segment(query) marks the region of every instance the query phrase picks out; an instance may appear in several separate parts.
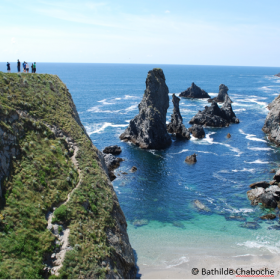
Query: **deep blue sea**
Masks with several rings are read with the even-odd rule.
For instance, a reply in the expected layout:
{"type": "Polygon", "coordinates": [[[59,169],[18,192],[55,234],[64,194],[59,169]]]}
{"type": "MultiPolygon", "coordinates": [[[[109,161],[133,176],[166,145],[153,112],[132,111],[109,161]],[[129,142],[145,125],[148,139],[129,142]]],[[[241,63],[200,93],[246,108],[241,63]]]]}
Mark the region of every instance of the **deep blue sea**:
{"type": "MultiPolygon", "coordinates": [[[[37,63],[37,73],[57,74],[70,90],[82,121],[93,142],[100,150],[109,145],[119,145],[122,149],[121,157],[126,159],[115,172],[118,178],[112,182],[127,220],[130,241],[137,254],[137,260],[140,270],[144,267],[171,268],[194,260],[209,259],[232,262],[240,257],[241,262],[250,262],[254,258],[272,259],[280,253],[279,231],[267,229],[272,225],[277,224],[278,220],[266,222],[259,221],[260,216],[271,211],[262,209],[258,206],[251,206],[246,194],[251,183],[263,180],[271,180],[274,175],[268,172],[280,164],[280,153],[278,148],[268,141],[262,129],[268,111],[267,106],[280,92],[280,79],[273,76],[280,71],[276,68],[256,67],[198,66],[170,65],[95,64],[71,64],[37,63]],[[212,96],[216,96],[220,83],[228,86],[233,109],[240,121],[240,124],[233,124],[226,128],[205,128],[206,136],[203,140],[192,138],[188,141],[179,140],[174,138],[170,147],[164,150],[142,150],[128,143],[120,142],[119,137],[133,117],[138,114],[138,105],[143,96],[147,74],[155,66],[163,69],[170,94],[170,104],[167,115],[168,122],[173,109],[171,98],[172,93],[178,94],[187,89],[193,81],[212,96]],[[240,227],[241,221],[228,221],[226,217],[233,214],[242,216],[248,221],[257,221],[261,227],[258,231],[240,227]],[[193,203],[197,198],[211,210],[207,214],[197,210],[193,203]],[[197,164],[191,165],[184,163],[185,157],[193,153],[197,153],[197,164]],[[134,174],[129,171],[132,166],[139,168],[134,174]],[[225,136],[229,133],[233,136],[229,139],[225,136]]],[[[206,100],[193,100],[181,99],[180,107],[185,126],[190,127],[188,121],[208,104],[206,100]]],[[[6,71],[5,65],[1,62],[0,71],[6,71]]],[[[12,71],[16,67],[12,63],[12,71]]]]}

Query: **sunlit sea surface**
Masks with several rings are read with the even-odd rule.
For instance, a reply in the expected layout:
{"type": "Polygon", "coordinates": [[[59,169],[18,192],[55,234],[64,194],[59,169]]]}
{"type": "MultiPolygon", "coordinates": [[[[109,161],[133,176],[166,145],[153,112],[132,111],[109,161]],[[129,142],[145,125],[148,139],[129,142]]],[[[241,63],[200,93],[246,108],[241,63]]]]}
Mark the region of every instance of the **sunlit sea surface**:
{"type": "MultiPolygon", "coordinates": [[[[130,241],[137,254],[137,262],[140,267],[170,268],[190,261],[194,258],[225,258],[229,260],[242,256],[263,256],[274,257],[280,254],[280,246],[279,231],[267,229],[278,222],[278,218],[274,221],[261,221],[259,217],[271,211],[255,206],[251,206],[246,194],[251,183],[263,180],[271,180],[274,175],[268,172],[280,163],[279,149],[269,142],[261,129],[268,111],[267,106],[280,92],[280,79],[272,75],[279,72],[277,68],[205,66],[108,64],[67,64],[37,63],[37,72],[57,74],[70,90],[82,122],[96,147],[101,150],[107,145],[119,145],[122,149],[121,157],[125,160],[115,172],[118,178],[112,182],[127,220],[130,241]],[[192,137],[188,142],[173,138],[172,145],[164,150],[141,150],[133,145],[119,141],[119,136],[127,126],[130,119],[138,114],[138,105],[142,98],[145,87],[147,72],[155,67],[162,67],[170,93],[170,106],[166,115],[169,122],[173,107],[171,100],[172,92],[177,94],[187,89],[193,81],[212,96],[216,96],[221,83],[228,86],[233,109],[240,120],[240,124],[233,124],[226,128],[205,128],[206,136],[202,141],[192,137]],[[260,228],[256,230],[239,227],[244,222],[226,220],[228,216],[234,214],[243,217],[248,221],[259,222],[260,228]],[[197,164],[189,165],[184,162],[185,157],[193,153],[197,153],[197,164]],[[209,208],[210,212],[198,211],[193,202],[198,199],[209,208]],[[137,171],[133,174],[129,170],[136,165],[137,171]],[[233,136],[229,139],[225,136],[229,133],[233,136]]],[[[208,104],[206,100],[193,100],[181,99],[180,104],[181,113],[186,127],[190,127],[188,121],[208,104]]],[[[0,63],[1,70],[5,72],[5,65],[0,63]]],[[[16,64],[11,64],[13,71],[16,64]]]]}

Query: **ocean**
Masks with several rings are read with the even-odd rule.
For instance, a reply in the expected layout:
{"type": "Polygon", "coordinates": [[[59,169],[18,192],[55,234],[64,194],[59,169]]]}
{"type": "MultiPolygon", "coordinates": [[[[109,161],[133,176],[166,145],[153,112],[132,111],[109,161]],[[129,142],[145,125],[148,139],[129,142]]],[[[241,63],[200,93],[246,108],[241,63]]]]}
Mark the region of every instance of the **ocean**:
{"type": "MultiPolygon", "coordinates": [[[[278,224],[278,219],[271,221],[262,221],[258,217],[271,212],[279,214],[278,210],[263,209],[259,206],[251,206],[246,194],[251,183],[264,180],[270,181],[273,176],[270,169],[277,169],[280,162],[279,148],[268,141],[261,128],[268,113],[267,105],[280,93],[280,79],[274,76],[280,69],[265,67],[199,66],[183,65],[90,64],[37,63],[37,73],[57,74],[67,86],[72,95],[82,122],[96,147],[101,150],[110,145],[119,145],[122,149],[120,156],[125,160],[115,172],[117,178],[112,182],[127,221],[129,238],[136,255],[139,269],[139,276],[150,270],[166,270],[178,267],[191,269],[191,265],[206,265],[210,267],[232,265],[248,265],[256,261],[263,265],[268,265],[276,260],[280,252],[279,231],[268,229],[273,225],[278,224]],[[170,103],[167,116],[169,122],[173,107],[171,100],[172,92],[177,95],[188,88],[193,82],[214,97],[218,94],[219,85],[223,83],[228,87],[233,109],[241,123],[224,128],[205,128],[206,138],[199,140],[192,137],[189,141],[172,138],[172,145],[164,150],[142,150],[131,144],[120,141],[119,136],[125,129],[132,118],[138,114],[138,107],[143,95],[148,71],[158,66],[163,69],[170,94],[170,103]],[[239,227],[245,221],[228,220],[229,215],[237,215],[248,222],[255,221],[261,226],[255,230],[239,227]],[[194,205],[194,200],[199,200],[209,208],[209,212],[198,211],[194,205]],[[184,162],[185,157],[197,153],[197,164],[191,165],[184,162]],[[138,167],[135,173],[129,172],[132,166],[138,167]],[[226,137],[229,132],[232,138],[226,137]]],[[[190,127],[188,121],[208,104],[207,100],[189,100],[181,98],[180,108],[185,126],[190,127]]],[[[5,63],[0,63],[0,71],[6,71],[5,63]]],[[[11,64],[13,73],[16,64],[11,64]]]]}

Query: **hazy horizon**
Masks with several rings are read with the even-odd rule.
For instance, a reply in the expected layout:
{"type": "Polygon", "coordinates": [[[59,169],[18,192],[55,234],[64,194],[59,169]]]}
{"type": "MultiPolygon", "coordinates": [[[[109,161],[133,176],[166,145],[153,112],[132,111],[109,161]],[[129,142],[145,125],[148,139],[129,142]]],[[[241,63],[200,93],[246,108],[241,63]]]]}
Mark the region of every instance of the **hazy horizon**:
{"type": "Polygon", "coordinates": [[[41,61],[57,63],[105,63],[186,65],[279,67],[280,63],[275,49],[280,44],[280,20],[278,14],[280,2],[276,0],[271,0],[268,4],[260,0],[255,0],[227,2],[220,0],[214,0],[210,2],[206,0],[195,1],[185,0],[155,0],[151,2],[145,0],[132,2],[128,0],[102,0],[98,1],[86,0],[77,1],[71,0],[46,1],[42,0],[16,1],[2,0],[0,4],[0,22],[2,27],[0,33],[3,43],[0,47],[0,61],[16,61],[17,59],[29,61],[41,61]]]}

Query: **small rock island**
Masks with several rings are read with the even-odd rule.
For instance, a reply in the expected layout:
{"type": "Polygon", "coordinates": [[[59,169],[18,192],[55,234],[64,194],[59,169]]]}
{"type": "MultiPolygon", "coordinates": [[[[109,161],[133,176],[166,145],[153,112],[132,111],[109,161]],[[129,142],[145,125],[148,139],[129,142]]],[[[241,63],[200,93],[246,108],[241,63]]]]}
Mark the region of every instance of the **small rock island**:
{"type": "Polygon", "coordinates": [[[209,94],[205,91],[199,87],[193,82],[189,88],[187,90],[180,93],[179,97],[190,98],[210,98],[209,94]]]}
{"type": "Polygon", "coordinates": [[[222,103],[226,101],[230,103],[232,103],[232,100],[229,98],[228,93],[228,87],[223,84],[222,83],[219,87],[219,91],[218,96],[211,99],[211,98],[207,101],[210,103],[214,101],[218,103],[222,103]]]}
{"type": "Polygon", "coordinates": [[[163,149],[167,147],[171,144],[171,137],[168,133],[166,127],[166,115],[169,104],[169,95],[168,97],[169,90],[165,82],[165,76],[161,68],[155,68],[147,73],[146,88],[142,101],[138,106],[139,110],[139,114],[131,120],[126,130],[120,135],[120,139],[124,141],[129,141],[144,149],[163,149]]]}

